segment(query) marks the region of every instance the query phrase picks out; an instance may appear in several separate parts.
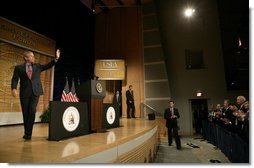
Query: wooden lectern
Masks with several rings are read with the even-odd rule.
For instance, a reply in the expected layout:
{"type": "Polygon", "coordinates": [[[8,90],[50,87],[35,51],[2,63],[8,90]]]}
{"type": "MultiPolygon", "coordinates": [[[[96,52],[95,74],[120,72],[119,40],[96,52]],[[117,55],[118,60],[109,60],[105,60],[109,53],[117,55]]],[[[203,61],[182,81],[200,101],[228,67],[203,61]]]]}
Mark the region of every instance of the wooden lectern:
{"type": "Polygon", "coordinates": [[[88,108],[88,112],[90,120],[90,132],[101,132],[105,131],[105,128],[103,128],[103,98],[105,97],[106,93],[106,86],[105,81],[97,80],[88,80],[80,85],[77,89],[77,96],[79,97],[80,101],[87,102],[88,108]]]}

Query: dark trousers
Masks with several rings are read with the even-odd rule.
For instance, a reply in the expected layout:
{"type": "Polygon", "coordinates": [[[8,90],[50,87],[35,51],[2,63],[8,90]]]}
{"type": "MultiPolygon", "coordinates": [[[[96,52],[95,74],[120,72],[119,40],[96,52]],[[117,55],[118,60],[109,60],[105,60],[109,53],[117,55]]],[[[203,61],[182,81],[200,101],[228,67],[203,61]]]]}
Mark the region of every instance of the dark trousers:
{"type": "Polygon", "coordinates": [[[178,133],[178,129],[177,124],[176,126],[172,126],[168,127],[168,144],[171,145],[172,143],[172,131],[173,129],[174,139],[175,137],[175,142],[177,146],[177,147],[181,147],[180,137],[179,137],[178,133]]]}
{"type": "Polygon", "coordinates": [[[202,120],[201,119],[197,119],[196,121],[195,130],[196,134],[200,134],[202,129],[203,132],[202,127],[202,120]]]}
{"type": "Polygon", "coordinates": [[[134,103],[131,103],[127,104],[127,118],[131,118],[131,117],[135,118],[135,108],[134,103]]]}
{"type": "Polygon", "coordinates": [[[27,135],[32,135],[32,132],[35,118],[36,108],[39,100],[39,96],[37,96],[31,95],[30,97],[26,98],[20,98],[21,105],[22,109],[23,118],[24,126],[24,134],[27,135]]]}
{"type": "Polygon", "coordinates": [[[122,117],[122,106],[120,104],[119,109],[119,117],[122,117]]]}

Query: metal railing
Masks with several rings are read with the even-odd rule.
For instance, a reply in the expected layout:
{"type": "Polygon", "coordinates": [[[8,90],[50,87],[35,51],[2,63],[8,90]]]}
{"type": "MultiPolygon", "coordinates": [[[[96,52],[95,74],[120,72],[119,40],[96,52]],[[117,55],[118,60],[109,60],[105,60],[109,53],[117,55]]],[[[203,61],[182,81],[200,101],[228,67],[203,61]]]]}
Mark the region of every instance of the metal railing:
{"type": "Polygon", "coordinates": [[[144,115],[145,113],[144,117],[145,117],[149,116],[147,115],[153,113],[157,116],[164,116],[162,114],[152,107],[144,103],[141,103],[141,106],[144,111],[144,115]],[[148,109],[148,113],[147,111],[148,109]]]}

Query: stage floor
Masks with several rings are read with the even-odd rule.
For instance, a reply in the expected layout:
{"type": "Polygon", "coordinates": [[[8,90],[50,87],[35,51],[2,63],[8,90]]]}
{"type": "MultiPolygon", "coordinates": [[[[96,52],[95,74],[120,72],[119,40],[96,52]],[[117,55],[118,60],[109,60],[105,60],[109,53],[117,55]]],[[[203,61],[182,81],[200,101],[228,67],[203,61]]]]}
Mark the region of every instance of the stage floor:
{"type": "Polygon", "coordinates": [[[156,121],[154,121],[143,119],[127,119],[123,118],[125,119],[120,119],[120,123],[121,127],[109,129],[104,133],[96,133],[75,137],[60,141],[48,141],[48,124],[38,123],[34,125],[32,140],[28,141],[22,138],[24,130],[23,125],[5,126],[0,127],[0,162],[3,163],[70,163],[92,155],[97,153],[111,148],[129,141],[140,136],[153,129],[156,125],[156,121]]]}

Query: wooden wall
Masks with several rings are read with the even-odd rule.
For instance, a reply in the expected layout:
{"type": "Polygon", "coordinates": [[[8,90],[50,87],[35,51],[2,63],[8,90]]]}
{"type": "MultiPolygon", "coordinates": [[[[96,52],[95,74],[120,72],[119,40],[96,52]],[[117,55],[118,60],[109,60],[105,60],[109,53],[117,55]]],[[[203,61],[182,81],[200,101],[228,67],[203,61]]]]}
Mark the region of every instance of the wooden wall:
{"type": "Polygon", "coordinates": [[[118,157],[113,163],[153,163],[154,159],[155,156],[157,152],[158,138],[158,133],[157,131],[154,135],[145,142],[134,149],[118,157]]]}
{"type": "Polygon", "coordinates": [[[143,47],[142,32],[142,28],[141,7],[126,7],[124,8],[115,8],[105,13],[101,13],[96,16],[95,46],[95,59],[124,59],[126,64],[126,80],[122,82],[123,108],[123,117],[126,117],[126,102],[125,93],[129,85],[133,85],[136,111],[136,117],[142,116],[141,110],[143,111],[140,107],[144,100],[144,82],[143,59],[143,47]]]}

